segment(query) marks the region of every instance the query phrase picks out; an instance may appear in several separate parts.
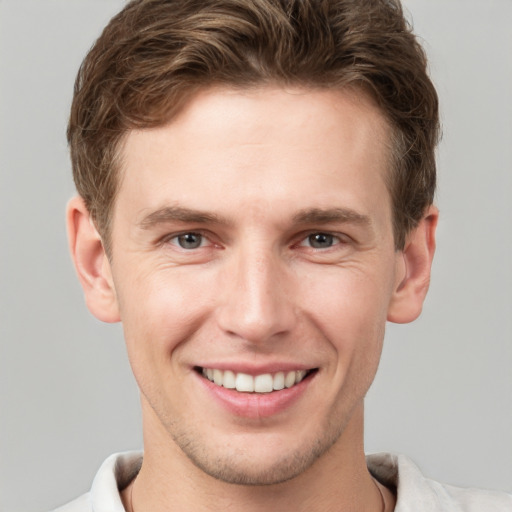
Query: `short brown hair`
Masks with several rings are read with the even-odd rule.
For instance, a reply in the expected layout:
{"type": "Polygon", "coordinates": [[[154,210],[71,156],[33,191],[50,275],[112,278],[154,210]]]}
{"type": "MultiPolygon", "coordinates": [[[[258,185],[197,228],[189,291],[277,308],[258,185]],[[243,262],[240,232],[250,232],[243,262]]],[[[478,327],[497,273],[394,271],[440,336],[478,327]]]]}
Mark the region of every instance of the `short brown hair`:
{"type": "Polygon", "coordinates": [[[399,0],[133,0],[111,20],[84,60],[76,80],[68,132],[75,184],[102,236],[108,254],[110,249],[110,220],[119,180],[119,154],[124,135],[131,129],[154,127],[165,124],[195,91],[206,86],[256,87],[268,84],[320,88],[364,87],[373,96],[392,128],[392,166],[388,185],[392,199],[395,243],[397,249],[403,248],[406,235],[418,222],[433,201],[436,177],[434,154],[439,132],[438,101],[435,89],[427,74],[425,54],[404,17],[399,0]]]}

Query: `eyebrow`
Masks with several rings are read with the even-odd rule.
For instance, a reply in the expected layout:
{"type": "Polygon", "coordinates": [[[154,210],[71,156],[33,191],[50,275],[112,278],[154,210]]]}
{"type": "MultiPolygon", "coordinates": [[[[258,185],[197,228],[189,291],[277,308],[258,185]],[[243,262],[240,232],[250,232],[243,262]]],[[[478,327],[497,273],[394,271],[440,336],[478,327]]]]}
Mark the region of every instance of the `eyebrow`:
{"type": "MultiPolygon", "coordinates": [[[[223,217],[213,213],[177,206],[167,206],[154,211],[144,217],[139,224],[141,228],[147,230],[152,228],[157,225],[172,222],[194,223],[203,224],[211,223],[224,225],[228,225],[231,223],[223,217]]],[[[351,223],[367,226],[371,226],[371,221],[370,217],[359,213],[351,209],[343,208],[330,208],[326,209],[316,208],[312,208],[299,211],[293,217],[293,222],[297,224],[326,224],[334,222],[351,223]]]]}
{"type": "Polygon", "coordinates": [[[175,206],[170,206],[168,207],[164,207],[154,211],[144,217],[139,224],[142,229],[150,229],[155,226],[161,224],[171,222],[195,223],[202,224],[210,223],[221,224],[230,224],[227,220],[216,214],[193,209],[175,206]]]}
{"type": "Polygon", "coordinates": [[[329,208],[327,209],[313,208],[311,209],[301,210],[295,215],[293,219],[295,223],[312,224],[325,224],[333,222],[351,223],[369,227],[372,223],[370,217],[347,208],[329,208]]]}

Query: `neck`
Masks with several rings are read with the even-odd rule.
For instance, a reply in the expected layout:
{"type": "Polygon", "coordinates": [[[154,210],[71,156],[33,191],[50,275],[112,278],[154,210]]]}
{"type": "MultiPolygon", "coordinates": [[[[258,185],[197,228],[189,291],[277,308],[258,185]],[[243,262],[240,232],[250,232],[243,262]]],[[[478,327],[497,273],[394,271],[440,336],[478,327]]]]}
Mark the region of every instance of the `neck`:
{"type": "Polygon", "coordinates": [[[139,475],[122,494],[128,512],[138,512],[146,510],[157,512],[189,511],[206,512],[225,509],[242,510],[249,512],[264,510],[268,512],[291,510],[298,512],[334,511],[345,512],[356,510],[363,512],[379,512],[383,510],[381,494],[366,467],[363,445],[363,408],[362,403],[352,416],[343,433],[327,452],[320,456],[312,466],[296,477],[282,483],[262,486],[254,485],[250,486],[230,484],[209,476],[193,464],[170,438],[168,434],[157,426],[144,424],[145,442],[145,456],[139,475]]]}

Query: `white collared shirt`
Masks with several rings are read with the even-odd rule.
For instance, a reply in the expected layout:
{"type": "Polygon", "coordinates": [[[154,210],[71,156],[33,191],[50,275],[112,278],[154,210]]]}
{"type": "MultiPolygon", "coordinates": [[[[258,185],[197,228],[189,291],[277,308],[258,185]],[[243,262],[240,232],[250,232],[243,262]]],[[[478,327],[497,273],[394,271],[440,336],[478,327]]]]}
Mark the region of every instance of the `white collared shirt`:
{"type": "MultiPolygon", "coordinates": [[[[386,486],[397,489],[397,500],[395,512],[512,512],[512,494],[501,492],[462,488],[441,484],[424,477],[416,465],[405,456],[381,453],[367,456],[367,463],[371,474],[386,486]]],[[[105,460],[94,479],[91,490],[77,499],[52,512],[125,512],[120,496],[119,490],[126,487],[139,471],[142,461],[142,452],[128,452],[112,455],[105,460]]]]}

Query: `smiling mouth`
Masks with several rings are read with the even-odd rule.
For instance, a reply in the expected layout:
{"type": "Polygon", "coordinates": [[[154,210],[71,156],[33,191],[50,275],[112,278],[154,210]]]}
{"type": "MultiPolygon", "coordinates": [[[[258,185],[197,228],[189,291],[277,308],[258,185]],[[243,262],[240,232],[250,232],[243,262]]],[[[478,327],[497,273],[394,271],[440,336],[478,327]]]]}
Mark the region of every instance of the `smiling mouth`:
{"type": "Polygon", "coordinates": [[[247,393],[269,393],[282,390],[286,388],[290,388],[298,384],[313,373],[318,369],[304,370],[300,370],[260,374],[255,376],[239,372],[234,372],[230,370],[225,370],[197,367],[197,371],[205,378],[216,385],[225,388],[247,393]]]}

